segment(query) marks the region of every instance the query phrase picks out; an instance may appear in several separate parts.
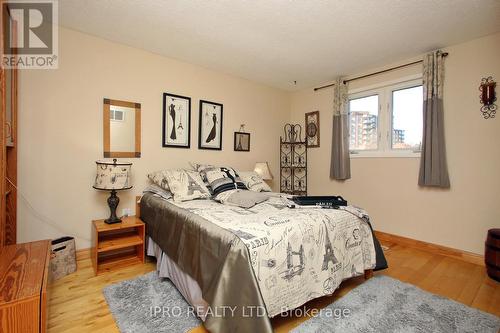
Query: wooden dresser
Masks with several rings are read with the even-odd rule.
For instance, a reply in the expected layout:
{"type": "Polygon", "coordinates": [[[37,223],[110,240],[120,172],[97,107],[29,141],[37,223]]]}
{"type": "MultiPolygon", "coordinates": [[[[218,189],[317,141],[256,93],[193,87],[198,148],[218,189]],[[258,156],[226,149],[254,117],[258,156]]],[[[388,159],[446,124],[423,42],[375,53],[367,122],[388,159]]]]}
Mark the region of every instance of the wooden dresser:
{"type": "Polygon", "coordinates": [[[39,332],[46,332],[47,316],[47,288],[51,248],[49,240],[6,246],[0,249],[0,332],[16,333],[39,332]]]}

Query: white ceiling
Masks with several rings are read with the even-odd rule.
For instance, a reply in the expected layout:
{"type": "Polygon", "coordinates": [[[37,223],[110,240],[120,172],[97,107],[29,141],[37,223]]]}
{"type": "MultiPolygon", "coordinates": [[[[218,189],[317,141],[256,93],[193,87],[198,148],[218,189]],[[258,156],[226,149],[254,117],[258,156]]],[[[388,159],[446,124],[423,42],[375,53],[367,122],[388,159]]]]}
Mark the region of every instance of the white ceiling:
{"type": "Polygon", "coordinates": [[[59,4],[61,25],[107,39],[287,90],[296,90],[329,81],[339,75],[353,73],[415,56],[429,50],[451,45],[500,31],[500,0],[271,0],[140,0],[60,0],[59,4]]]}

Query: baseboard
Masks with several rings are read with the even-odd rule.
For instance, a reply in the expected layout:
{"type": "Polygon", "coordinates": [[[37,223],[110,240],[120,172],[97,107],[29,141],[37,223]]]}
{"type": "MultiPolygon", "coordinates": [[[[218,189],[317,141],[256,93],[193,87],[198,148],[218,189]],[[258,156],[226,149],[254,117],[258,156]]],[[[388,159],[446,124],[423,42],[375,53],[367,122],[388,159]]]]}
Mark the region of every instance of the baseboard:
{"type": "Polygon", "coordinates": [[[392,234],[379,231],[375,231],[375,234],[380,241],[385,242],[391,242],[429,252],[460,260],[474,264],[485,266],[484,260],[484,256],[477,254],[461,250],[430,243],[409,238],[392,234]]]}
{"type": "Polygon", "coordinates": [[[90,248],[86,248],[84,249],[80,249],[76,251],[76,259],[77,261],[81,260],[88,259],[90,258],[91,250],[90,248]]]}

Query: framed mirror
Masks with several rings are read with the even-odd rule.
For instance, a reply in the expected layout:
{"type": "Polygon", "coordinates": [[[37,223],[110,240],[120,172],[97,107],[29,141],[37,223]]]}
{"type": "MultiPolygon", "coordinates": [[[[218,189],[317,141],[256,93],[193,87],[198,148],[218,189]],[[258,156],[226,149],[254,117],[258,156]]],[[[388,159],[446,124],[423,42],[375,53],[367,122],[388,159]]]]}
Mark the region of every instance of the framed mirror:
{"type": "Polygon", "coordinates": [[[139,158],[141,154],[141,104],[132,102],[108,99],[105,98],[103,104],[103,128],[104,158],[131,158],[135,157],[139,158]]]}

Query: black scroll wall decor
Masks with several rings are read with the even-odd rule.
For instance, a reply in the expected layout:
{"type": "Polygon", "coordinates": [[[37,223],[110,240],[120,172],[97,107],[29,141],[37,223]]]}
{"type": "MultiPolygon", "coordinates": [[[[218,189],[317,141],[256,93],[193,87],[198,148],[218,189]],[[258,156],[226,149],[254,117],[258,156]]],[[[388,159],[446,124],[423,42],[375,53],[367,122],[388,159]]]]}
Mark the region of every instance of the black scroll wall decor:
{"type": "Polygon", "coordinates": [[[495,94],[496,83],[491,76],[482,79],[479,89],[481,93],[479,97],[480,97],[480,101],[482,105],[480,110],[482,114],[485,119],[494,118],[496,113],[497,107],[495,103],[497,101],[496,92],[495,94]]]}
{"type": "Polygon", "coordinates": [[[298,124],[286,124],[284,127],[284,136],[280,136],[280,192],[295,195],[307,195],[307,142],[302,140],[302,127],[298,124]]]}

